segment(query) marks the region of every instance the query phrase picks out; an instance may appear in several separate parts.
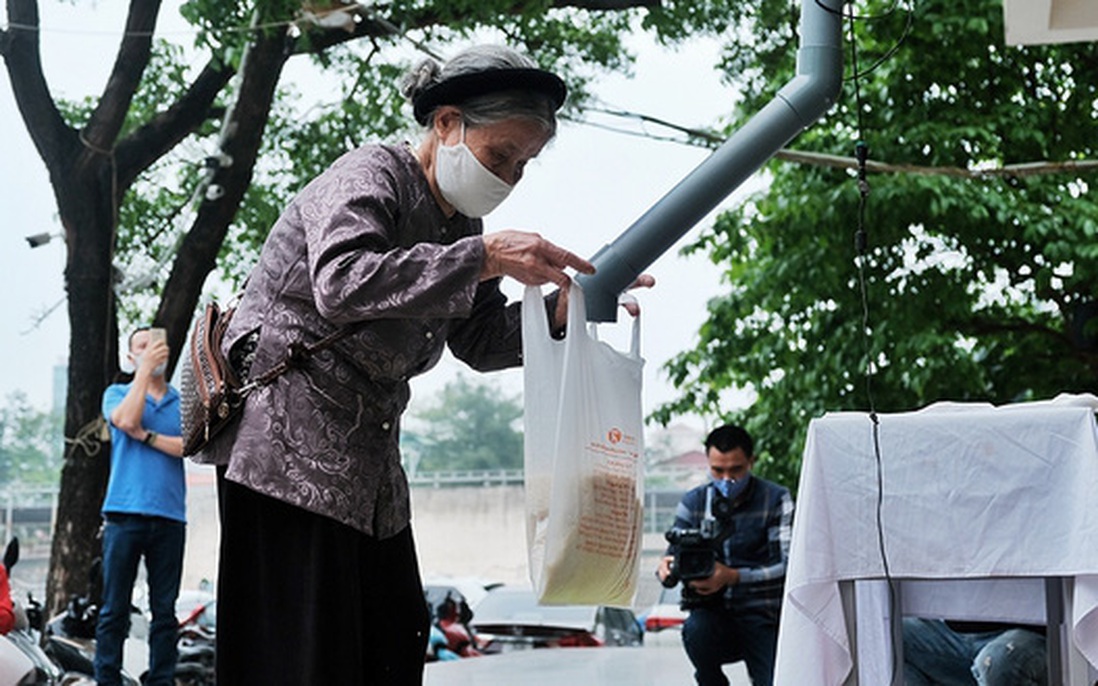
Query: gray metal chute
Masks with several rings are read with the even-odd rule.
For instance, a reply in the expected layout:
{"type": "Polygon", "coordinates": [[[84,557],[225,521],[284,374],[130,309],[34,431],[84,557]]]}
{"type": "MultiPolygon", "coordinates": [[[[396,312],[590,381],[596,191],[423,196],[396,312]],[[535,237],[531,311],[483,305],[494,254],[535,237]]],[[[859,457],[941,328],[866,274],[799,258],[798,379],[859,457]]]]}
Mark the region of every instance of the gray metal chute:
{"type": "Polygon", "coordinates": [[[591,259],[598,272],[593,275],[580,275],[575,278],[584,290],[588,321],[615,321],[619,296],[647,266],[653,262],[792,139],[826,113],[835,102],[841,89],[843,63],[841,51],[842,0],[803,0],[796,74],[768,104],[611,243],[604,246],[591,259]]]}

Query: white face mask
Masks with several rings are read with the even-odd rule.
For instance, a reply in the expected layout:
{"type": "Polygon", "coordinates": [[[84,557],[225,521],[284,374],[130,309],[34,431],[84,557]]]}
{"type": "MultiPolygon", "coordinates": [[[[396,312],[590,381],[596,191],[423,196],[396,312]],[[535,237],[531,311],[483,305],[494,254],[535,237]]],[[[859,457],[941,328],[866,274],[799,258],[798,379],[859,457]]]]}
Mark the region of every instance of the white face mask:
{"type": "Polygon", "coordinates": [[[436,156],[435,177],[442,197],[458,211],[467,217],[478,218],[485,216],[497,207],[512,192],[513,186],[504,181],[482,165],[465,143],[465,128],[462,122],[461,140],[457,145],[451,146],[437,145],[436,156]]]}
{"type": "MultiPolygon", "coordinates": [[[[151,371],[151,375],[155,377],[163,377],[166,371],[166,363],[161,363],[151,371]]],[[[143,359],[143,354],[133,355],[134,361],[133,365],[134,369],[134,373],[142,365],[143,359]]]]}

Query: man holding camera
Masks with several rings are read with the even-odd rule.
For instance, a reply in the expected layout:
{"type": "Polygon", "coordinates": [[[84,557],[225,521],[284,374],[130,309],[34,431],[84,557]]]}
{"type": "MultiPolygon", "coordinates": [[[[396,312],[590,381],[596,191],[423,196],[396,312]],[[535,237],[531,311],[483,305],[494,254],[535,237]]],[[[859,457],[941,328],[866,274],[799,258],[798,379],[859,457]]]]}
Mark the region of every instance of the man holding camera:
{"type": "Polygon", "coordinates": [[[772,685],[782,592],[789,552],[794,504],[787,488],[751,475],[756,460],[752,438],[743,428],[729,424],[714,429],[704,441],[711,480],[687,492],[678,506],[674,526],[667,534],[670,545],[656,572],[665,587],[682,581],[682,606],[691,612],[683,627],[682,638],[699,686],[728,686],[729,682],[721,670],[723,664],[744,660],[754,686],[772,685]]]}

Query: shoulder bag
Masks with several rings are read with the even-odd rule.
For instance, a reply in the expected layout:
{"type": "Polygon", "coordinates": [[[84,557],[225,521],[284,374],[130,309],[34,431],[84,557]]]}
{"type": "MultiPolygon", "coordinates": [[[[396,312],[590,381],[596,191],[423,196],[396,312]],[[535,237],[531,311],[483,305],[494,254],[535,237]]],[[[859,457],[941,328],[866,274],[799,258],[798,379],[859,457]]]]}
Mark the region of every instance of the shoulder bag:
{"type": "Polygon", "coordinates": [[[183,452],[184,456],[192,456],[203,450],[210,440],[235,421],[241,413],[247,396],[256,389],[270,384],[289,369],[301,366],[308,357],[328,347],[351,332],[351,327],[343,327],[311,345],[292,343],[283,359],[269,370],[244,382],[237,375],[221,349],[224,337],[236,308],[232,306],[222,309],[218,303],[210,301],[195,321],[183,357],[180,394],[183,452]]]}

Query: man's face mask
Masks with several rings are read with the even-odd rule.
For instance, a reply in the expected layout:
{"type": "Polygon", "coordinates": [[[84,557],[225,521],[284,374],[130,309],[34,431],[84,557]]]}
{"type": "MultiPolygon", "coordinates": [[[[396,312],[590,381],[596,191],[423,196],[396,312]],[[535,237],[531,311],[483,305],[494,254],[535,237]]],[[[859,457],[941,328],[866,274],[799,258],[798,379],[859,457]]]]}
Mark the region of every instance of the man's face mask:
{"type": "Polygon", "coordinates": [[[751,475],[746,475],[738,480],[728,479],[710,479],[718,491],[724,497],[730,500],[735,500],[743,491],[746,487],[751,475]]]}
{"type": "Polygon", "coordinates": [[[446,146],[439,142],[436,151],[435,177],[441,194],[445,200],[466,217],[477,218],[485,216],[497,207],[513,191],[513,186],[504,181],[482,165],[471,150],[465,143],[465,126],[463,121],[461,127],[461,141],[455,146],[446,146]]]}
{"type": "MultiPolygon", "coordinates": [[[[163,377],[166,371],[166,363],[162,363],[152,370],[152,376],[157,377],[163,377]]],[[[133,361],[134,371],[140,368],[143,362],[143,354],[136,354],[131,357],[133,357],[133,361]]]]}

